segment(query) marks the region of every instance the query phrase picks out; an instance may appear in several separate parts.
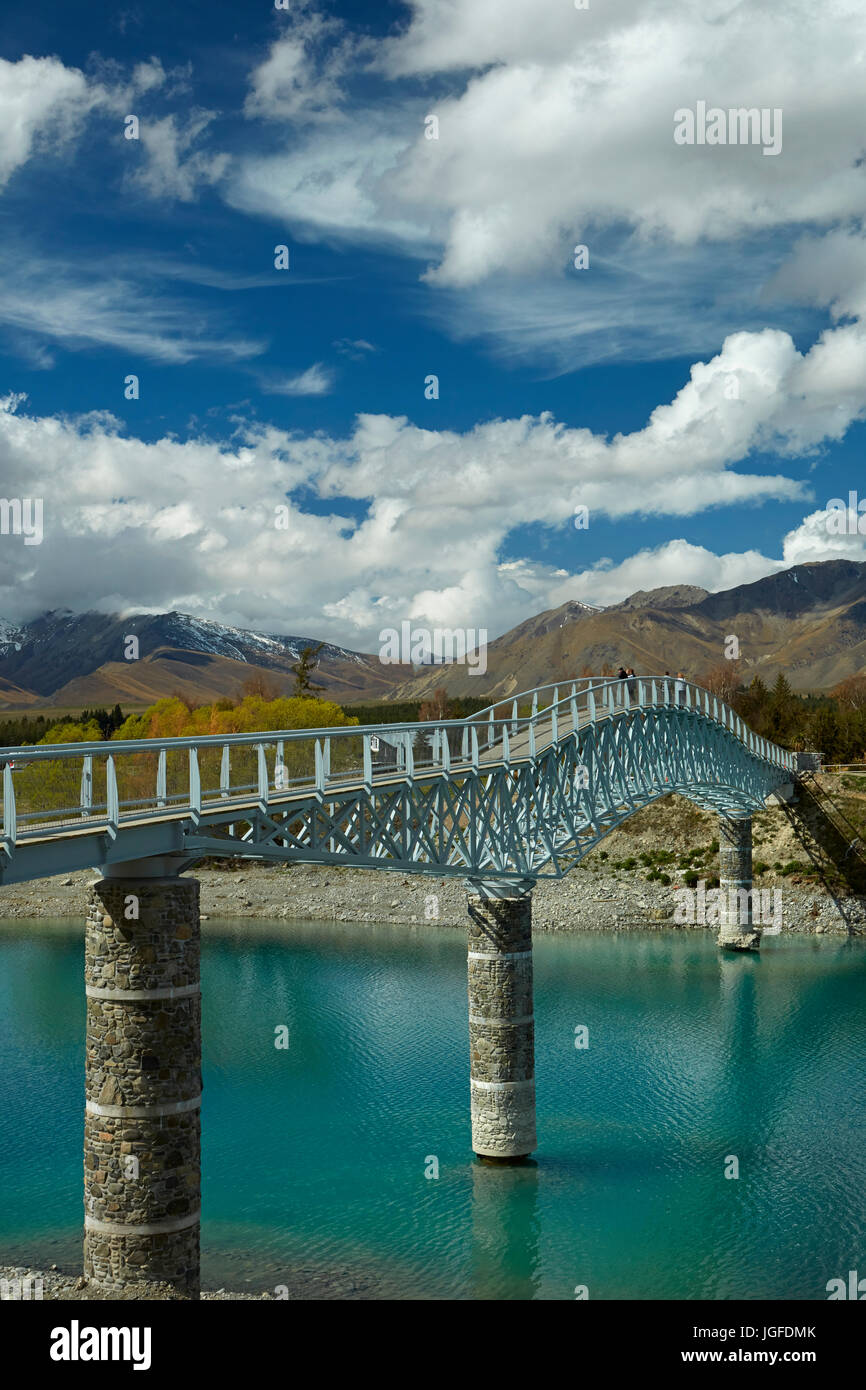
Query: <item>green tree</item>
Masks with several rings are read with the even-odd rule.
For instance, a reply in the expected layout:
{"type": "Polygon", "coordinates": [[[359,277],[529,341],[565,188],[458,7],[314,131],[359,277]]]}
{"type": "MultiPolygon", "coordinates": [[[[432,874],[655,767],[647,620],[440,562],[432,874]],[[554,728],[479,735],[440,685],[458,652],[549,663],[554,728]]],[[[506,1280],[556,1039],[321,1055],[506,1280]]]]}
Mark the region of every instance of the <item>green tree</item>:
{"type": "Polygon", "coordinates": [[[795,701],[791,687],[784,673],[780,671],[770,693],[767,708],[767,720],[771,739],[784,740],[788,734],[795,714],[795,701]]]}
{"type": "Polygon", "coordinates": [[[852,761],[863,761],[866,757],[866,709],[861,708],[851,712],[848,717],[848,722],[850,733],[850,751],[849,756],[852,761]]]}
{"type": "Polygon", "coordinates": [[[840,724],[839,717],[835,709],[829,705],[823,705],[815,713],[812,720],[811,732],[814,749],[823,753],[825,762],[832,762],[838,760],[840,749],[840,724]]]}
{"type": "Polygon", "coordinates": [[[767,734],[767,712],[769,700],[769,693],[766,686],[760,677],[756,675],[751,682],[747,690],[740,694],[734,702],[738,714],[757,732],[761,734],[767,734]]]}
{"type": "Polygon", "coordinates": [[[94,722],[99,726],[102,739],[106,740],[111,738],[115,730],[123,724],[124,716],[118,702],[110,713],[104,706],[92,710],[86,709],[81,713],[79,722],[83,725],[94,722]]]}
{"type": "Polygon", "coordinates": [[[317,693],[325,688],[313,682],[312,675],[318,664],[316,659],[324,644],[320,642],[317,646],[307,645],[302,650],[297,664],[292,667],[295,681],[292,693],[293,697],[310,698],[318,698],[317,693]]]}
{"type": "Polygon", "coordinates": [[[102,730],[95,719],[91,718],[86,720],[84,716],[90,713],[85,711],[81,722],[65,721],[55,724],[38,742],[43,745],[48,744],[83,742],[93,743],[98,742],[103,738],[102,730]]]}

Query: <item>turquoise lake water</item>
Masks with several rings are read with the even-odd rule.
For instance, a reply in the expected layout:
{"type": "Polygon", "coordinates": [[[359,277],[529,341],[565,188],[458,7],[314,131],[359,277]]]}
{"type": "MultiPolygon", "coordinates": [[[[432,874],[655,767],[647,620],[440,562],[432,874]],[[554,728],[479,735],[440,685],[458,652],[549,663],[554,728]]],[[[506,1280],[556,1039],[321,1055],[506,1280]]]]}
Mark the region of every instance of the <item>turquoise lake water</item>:
{"type": "MultiPolygon", "coordinates": [[[[247,921],[206,926],[202,968],[204,1061],[202,1270],[205,1286],[272,1290],[284,1283],[295,1297],[570,1299],[579,1284],[600,1299],[826,1299],[826,1281],[866,1267],[866,941],[766,937],[760,958],[720,955],[708,934],[661,932],[535,938],[539,1150],[535,1166],[502,1170],[478,1165],[469,1148],[465,938],[457,930],[247,921]],[[289,1051],[274,1048],[274,1029],[290,1029],[289,1051]],[[576,1025],[589,1027],[589,1049],[574,1048],[576,1025]],[[424,1178],[429,1156],[438,1158],[439,1179],[424,1178]],[[724,1176],[730,1154],[739,1160],[739,1179],[724,1176]]],[[[80,1265],[84,1037],[83,934],[79,923],[0,923],[0,1263],[80,1265]]]]}

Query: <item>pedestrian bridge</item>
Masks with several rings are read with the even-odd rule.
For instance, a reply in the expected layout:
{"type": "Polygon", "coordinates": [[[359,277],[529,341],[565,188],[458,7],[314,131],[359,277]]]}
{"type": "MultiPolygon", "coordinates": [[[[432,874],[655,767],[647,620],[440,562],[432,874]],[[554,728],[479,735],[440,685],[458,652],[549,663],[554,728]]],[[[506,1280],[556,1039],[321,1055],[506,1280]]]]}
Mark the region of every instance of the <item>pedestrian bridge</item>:
{"type": "Polygon", "coordinates": [[[794,756],[751,732],[731,708],[697,685],[665,679],[623,681],[592,679],[524,692],[464,720],[150,740],[30,746],[4,750],[3,829],[0,882],[11,883],[98,866],[103,869],[155,858],[169,860],[175,873],[208,856],[244,856],[272,862],[317,862],[490,881],[525,882],[566,873],[613,828],[639,809],[671,791],[733,817],[748,817],[775,789],[793,779],[794,756]]]}
{"type": "MultiPolygon", "coordinates": [[[[89,884],[84,950],[86,1008],[84,1160],[84,1273],[103,1297],[199,1296],[201,1042],[199,883],[183,872],[205,856],[242,856],[273,862],[315,862],[464,877],[468,882],[468,980],[469,1090],[473,1151],[489,1163],[523,1162],[536,1148],[531,889],[539,875],[562,876],[623,819],[672,791],[719,812],[720,881],[736,898],[751,886],[751,812],[794,775],[793,756],[752,733],[729,707],[695,685],[665,679],[627,682],[593,679],[524,693],[464,720],[91,744],[29,746],[0,752],[3,769],[2,881],[11,883],[98,865],[105,876],[89,884]]],[[[757,951],[761,939],[748,911],[722,923],[719,945],[739,951],[757,951]]]]}

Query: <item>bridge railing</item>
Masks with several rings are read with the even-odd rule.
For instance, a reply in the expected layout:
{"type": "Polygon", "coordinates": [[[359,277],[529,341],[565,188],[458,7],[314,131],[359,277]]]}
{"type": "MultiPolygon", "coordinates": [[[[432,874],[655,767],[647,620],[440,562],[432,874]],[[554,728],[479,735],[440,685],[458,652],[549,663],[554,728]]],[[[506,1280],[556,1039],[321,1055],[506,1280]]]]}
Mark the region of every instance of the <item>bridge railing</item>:
{"type": "Polygon", "coordinates": [[[299,792],[321,796],[353,782],[367,785],[389,779],[422,781],[434,775],[533,758],[589,724],[611,718],[640,718],[650,710],[704,717],[723,726],[758,758],[793,774],[795,756],[752,733],[731,708],[697,684],[668,677],[636,679],[583,678],[572,683],[545,686],[499,701],[467,719],[144,740],[25,746],[0,750],[3,773],[3,844],[10,855],[16,842],[87,823],[112,833],[121,821],[183,813],[194,818],[207,809],[240,807],[266,806],[299,792]]]}

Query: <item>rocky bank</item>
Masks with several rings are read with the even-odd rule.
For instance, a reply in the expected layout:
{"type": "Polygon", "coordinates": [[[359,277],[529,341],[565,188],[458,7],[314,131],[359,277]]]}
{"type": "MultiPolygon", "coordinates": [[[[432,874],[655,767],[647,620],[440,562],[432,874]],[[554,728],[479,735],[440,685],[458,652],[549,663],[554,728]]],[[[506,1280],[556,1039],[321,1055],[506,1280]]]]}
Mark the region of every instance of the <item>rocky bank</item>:
{"type": "MultiPolygon", "coordinates": [[[[674,795],[638,813],[615,830],[569,874],[561,879],[540,879],[533,894],[533,928],[542,932],[648,929],[676,927],[677,890],[696,878],[711,885],[718,872],[716,818],[674,795]],[[670,882],[647,879],[654,870],[663,869],[670,882]],[[658,864],[659,854],[671,856],[670,862],[658,864]]],[[[464,879],[315,865],[273,866],[244,860],[200,866],[194,871],[201,884],[201,908],[204,921],[245,918],[327,920],[463,927],[466,922],[466,891],[464,879]]],[[[782,931],[818,933],[866,933],[866,898],[854,896],[814,874],[811,860],[818,848],[804,839],[780,806],[770,806],[754,816],[755,888],[781,892],[782,931]]],[[[95,873],[87,872],[0,888],[0,919],[84,917],[87,887],[95,873]]],[[[857,803],[845,802],[850,813],[857,803]]]]}

